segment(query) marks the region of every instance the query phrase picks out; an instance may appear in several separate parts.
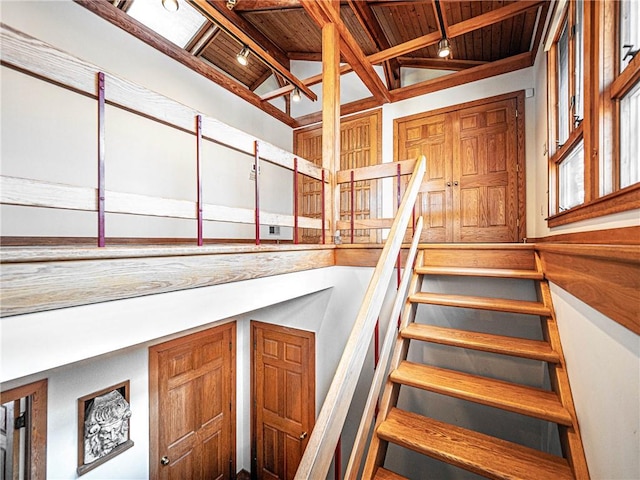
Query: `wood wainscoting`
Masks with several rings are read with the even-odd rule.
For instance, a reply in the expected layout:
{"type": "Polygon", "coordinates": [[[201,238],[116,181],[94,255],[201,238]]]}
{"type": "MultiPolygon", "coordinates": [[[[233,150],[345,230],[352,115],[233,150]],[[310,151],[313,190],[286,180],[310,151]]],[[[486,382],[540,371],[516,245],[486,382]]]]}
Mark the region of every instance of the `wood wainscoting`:
{"type": "Polygon", "coordinates": [[[549,281],[559,286],[588,305],[634,332],[640,335],[640,226],[560,235],[536,240],[536,249],[540,255],[545,276],[549,281]]]}

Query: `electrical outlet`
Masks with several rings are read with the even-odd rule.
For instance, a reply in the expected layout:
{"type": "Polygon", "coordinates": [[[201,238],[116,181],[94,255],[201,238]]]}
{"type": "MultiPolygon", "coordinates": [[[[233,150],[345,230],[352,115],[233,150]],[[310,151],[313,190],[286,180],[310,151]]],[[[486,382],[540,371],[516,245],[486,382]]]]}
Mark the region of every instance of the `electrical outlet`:
{"type": "Polygon", "coordinates": [[[269,235],[280,235],[280,226],[274,226],[270,225],[269,228],[269,235]]]}

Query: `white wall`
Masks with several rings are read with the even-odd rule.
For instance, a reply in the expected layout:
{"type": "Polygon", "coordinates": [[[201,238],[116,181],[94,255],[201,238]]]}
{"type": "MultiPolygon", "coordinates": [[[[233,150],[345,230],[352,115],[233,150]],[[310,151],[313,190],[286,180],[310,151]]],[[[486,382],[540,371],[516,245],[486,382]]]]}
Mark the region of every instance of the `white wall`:
{"type": "MultiPolygon", "coordinates": [[[[10,26],[99,67],[105,71],[134,82],[287,150],[292,148],[291,128],[138,40],[74,2],[66,1],[2,2],[2,21],[10,26]]],[[[3,175],[21,177],[95,188],[97,176],[97,101],[1,66],[2,130],[1,154],[3,175]]],[[[108,190],[196,201],[196,137],[111,106],[106,106],[106,186],[108,190]]],[[[248,208],[254,206],[254,185],[249,176],[254,158],[203,140],[203,196],[205,203],[248,208]]],[[[96,236],[97,221],[94,213],[2,206],[2,236],[96,236]]],[[[107,214],[106,237],[195,237],[196,220],[168,219],[107,214]]],[[[267,212],[291,214],[293,209],[292,172],[262,161],[261,170],[261,208],[267,212]]],[[[223,224],[205,221],[204,237],[253,237],[253,225],[223,224]]],[[[291,229],[282,227],[280,236],[271,238],[291,239],[291,229]]],[[[266,225],[262,227],[262,238],[268,238],[266,225]]]]}
{"type": "MultiPolygon", "coordinates": [[[[134,447],[83,476],[88,479],[148,479],[149,430],[148,417],[148,346],[228,321],[237,321],[237,468],[250,470],[250,402],[249,325],[251,319],[316,332],[316,410],[320,409],[372,272],[371,268],[332,267],[272,277],[263,281],[250,281],[80,307],[2,319],[2,391],[47,377],[49,382],[48,405],[47,479],[76,479],[77,455],[77,398],[128,379],[131,387],[131,436],[134,447]],[[35,338],[16,347],[16,330],[35,338]],[[5,321],[12,322],[6,336],[5,321]]],[[[369,365],[360,383],[370,384],[371,369],[369,365]]],[[[363,388],[358,397],[362,404],[367,392],[363,388]]],[[[390,310],[389,295],[382,312],[390,310]]]]}
{"type": "Polygon", "coordinates": [[[559,287],[552,285],[552,295],[580,427],[591,478],[596,479],[640,479],[640,368],[640,338],[616,322],[599,313],[559,287]]]}

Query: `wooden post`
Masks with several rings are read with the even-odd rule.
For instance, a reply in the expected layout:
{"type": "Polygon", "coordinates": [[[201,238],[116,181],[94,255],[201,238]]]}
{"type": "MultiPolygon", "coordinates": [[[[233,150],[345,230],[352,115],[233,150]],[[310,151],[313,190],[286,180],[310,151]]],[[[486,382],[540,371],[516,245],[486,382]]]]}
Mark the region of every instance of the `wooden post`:
{"type": "Polygon", "coordinates": [[[254,169],[255,173],[254,178],[255,206],[255,244],[260,246],[260,216],[259,185],[260,162],[259,161],[259,142],[256,140],[254,143],[254,169]]]}
{"type": "MultiPolygon", "coordinates": [[[[340,51],[339,46],[340,40],[337,28],[333,23],[326,23],[322,29],[323,105],[322,139],[323,143],[322,154],[322,166],[330,172],[329,179],[329,194],[325,196],[325,206],[330,222],[330,229],[324,234],[330,237],[326,239],[330,242],[336,238],[339,233],[336,224],[340,217],[339,204],[340,193],[339,186],[336,181],[336,176],[340,163],[340,51]]],[[[333,8],[338,8],[334,3],[333,8]]]]}

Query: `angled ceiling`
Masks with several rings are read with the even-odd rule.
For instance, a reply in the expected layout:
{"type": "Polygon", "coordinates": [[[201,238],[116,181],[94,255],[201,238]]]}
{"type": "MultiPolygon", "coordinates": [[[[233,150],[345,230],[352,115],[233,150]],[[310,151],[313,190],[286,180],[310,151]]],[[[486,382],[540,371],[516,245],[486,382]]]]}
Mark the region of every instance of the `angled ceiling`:
{"type": "MultiPolygon", "coordinates": [[[[390,101],[396,101],[532,65],[549,9],[550,1],[478,1],[436,0],[414,1],[356,0],[340,1],[339,16],[325,0],[179,0],[179,11],[170,13],[162,7],[162,0],[75,0],[80,4],[293,127],[319,121],[319,113],[293,118],[290,95],[296,87],[310,100],[315,100],[316,94],[309,88],[322,80],[320,75],[300,78],[292,73],[298,61],[321,62],[322,50],[321,26],[329,22],[339,24],[344,73],[354,70],[372,95],[342,105],[343,115],[390,101]],[[446,59],[438,58],[438,42],[444,34],[450,40],[452,54],[446,59]],[[237,63],[236,56],[245,45],[251,50],[246,67],[237,63]]],[[[313,110],[322,109],[317,101],[313,110]]]]}

